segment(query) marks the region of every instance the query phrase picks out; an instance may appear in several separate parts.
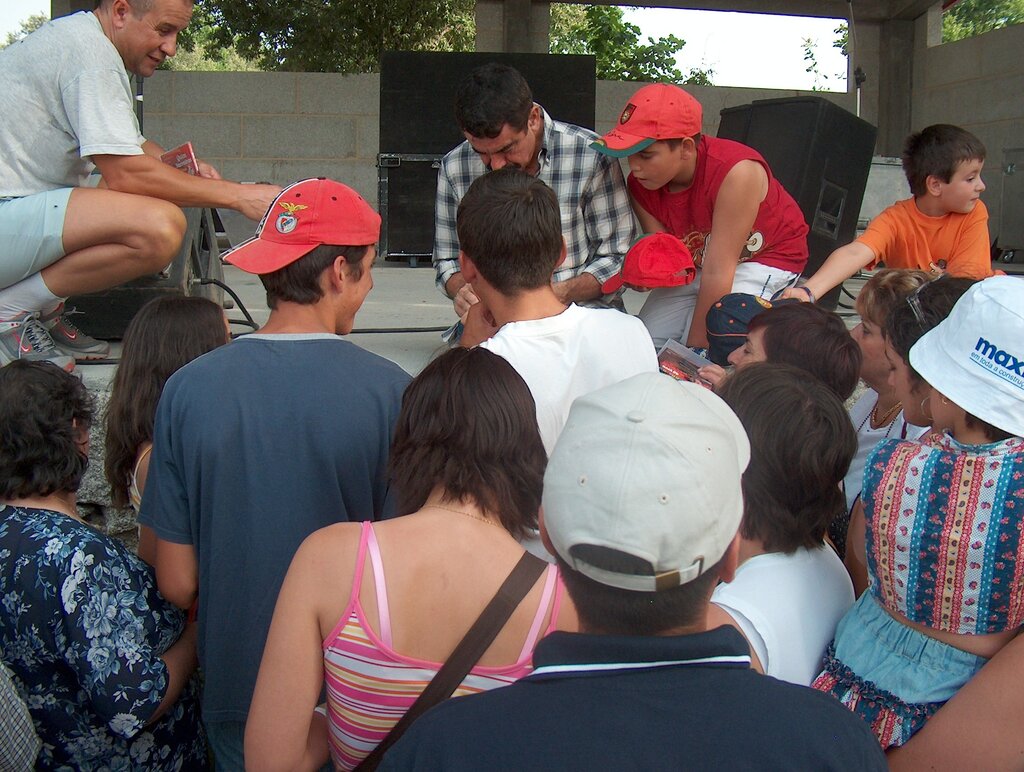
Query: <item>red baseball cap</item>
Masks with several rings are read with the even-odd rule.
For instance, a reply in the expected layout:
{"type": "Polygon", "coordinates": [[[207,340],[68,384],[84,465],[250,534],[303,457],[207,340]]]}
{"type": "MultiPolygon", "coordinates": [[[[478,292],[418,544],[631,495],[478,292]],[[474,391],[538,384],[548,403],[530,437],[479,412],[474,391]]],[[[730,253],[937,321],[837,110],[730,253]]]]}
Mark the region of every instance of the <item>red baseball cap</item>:
{"type": "Polygon", "coordinates": [[[590,145],[593,149],[614,157],[624,157],[640,151],[659,140],[688,138],[701,133],[702,123],[702,107],[694,97],[678,86],[658,83],[643,87],[632,96],[620,115],[617,127],[590,145]]]}
{"type": "Polygon", "coordinates": [[[644,236],[636,241],[625,255],[621,271],[603,284],[601,289],[603,294],[609,294],[617,291],[625,284],[646,289],[687,285],[695,279],[696,271],[691,252],[681,240],[666,231],[644,236]]]}
{"type": "Polygon", "coordinates": [[[344,184],[325,178],[313,178],[294,183],[283,190],[273,202],[258,226],[256,235],[224,254],[225,261],[253,274],[267,274],[285,267],[321,245],[360,246],[375,244],[379,238],[381,218],[359,194],[344,184]]]}

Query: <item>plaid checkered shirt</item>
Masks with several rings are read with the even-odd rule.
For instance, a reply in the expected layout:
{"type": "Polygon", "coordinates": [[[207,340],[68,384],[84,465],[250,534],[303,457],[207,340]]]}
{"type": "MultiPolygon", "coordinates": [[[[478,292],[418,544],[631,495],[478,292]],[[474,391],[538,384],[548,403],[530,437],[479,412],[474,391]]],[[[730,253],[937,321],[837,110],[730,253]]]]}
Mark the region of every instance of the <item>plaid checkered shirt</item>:
{"type": "MultiPolygon", "coordinates": [[[[562,228],[567,247],[567,259],[554,271],[553,282],[565,281],[584,272],[592,273],[601,285],[620,271],[625,253],[640,234],[630,205],[628,193],[618,161],[589,148],[596,135],[587,129],[552,120],[542,107],[544,127],[538,177],[553,189],[560,204],[562,228]]],[[[443,293],[447,280],[459,270],[458,259],[459,245],[456,229],[456,215],[459,202],[474,180],[488,171],[468,142],[464,142],[443,157],[438,175],[433,261],[437,274],[436,283],[443,293]]]]}
{"type": "Polygon", "coordinates": [[[12,674],[5,665],[0,664],[0,772],[26,772],[34,768],[36,759],[41,743],[35,731],[31,716],[12,679],[12,674]]]}

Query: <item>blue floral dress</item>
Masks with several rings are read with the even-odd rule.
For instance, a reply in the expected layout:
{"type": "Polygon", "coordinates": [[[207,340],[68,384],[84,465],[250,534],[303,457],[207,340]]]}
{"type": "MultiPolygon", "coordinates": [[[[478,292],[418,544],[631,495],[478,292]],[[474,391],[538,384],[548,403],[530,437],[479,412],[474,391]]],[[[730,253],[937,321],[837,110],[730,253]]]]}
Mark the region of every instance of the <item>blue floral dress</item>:
{"type": "Polygon", "coordinates": [[[0,505],[0,658],[12,670],[16,684],[27,703],[42,744],[36,768],[64,770],[190,770],[207,768],[206,745],[200,722],[195,677],[177,702],[149,727],[145,725],[162,700],[167,686],[167,670],[160,656],[178,639],[184,627],[184,614],[158,594],[151,569],[118,542],[59,512],[0,505]]]}

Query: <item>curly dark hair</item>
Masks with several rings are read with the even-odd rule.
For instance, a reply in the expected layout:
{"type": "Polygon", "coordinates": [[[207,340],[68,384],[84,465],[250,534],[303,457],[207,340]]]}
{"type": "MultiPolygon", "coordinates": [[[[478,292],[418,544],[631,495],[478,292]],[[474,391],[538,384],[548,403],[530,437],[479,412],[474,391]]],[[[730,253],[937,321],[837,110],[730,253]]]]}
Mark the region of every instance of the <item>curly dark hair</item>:
{"type": "Polygon", "coordinates": [[[507,360],[487,350],[455,348],[434,360],[411,382],[404,394],[389,463],[392,483],[397,492],[397,514],[408,514],[421,508],[432,491],[440,486],[451,501],[472,497],[479,506],[498,516],[503,526],[517,539],[536,527],[547,458],[538,430],[534,400],[525,382],[507,360]]]}
{"type": "Polygon", "coordinates": [[[0,369],[0,501],[77,491],[88,463],[83,445],[93,418],[93,400],[80,380],[52,363],[16,360],[0,369]]]}
{"type": "Polygon", "coordinates": [[[165,296],[151,300],[138,311],[126,329],[121,360],[114,377],[105,416],[106,433],[104,470],[110,488],[112,504],[121,507],[126,506],[136,457],[142,444],[152,441],[154,420],[158,402],[167,379],[180,368],[197,357],[228,342],[222,309],[210,300],[199,297],[165,296]]]}

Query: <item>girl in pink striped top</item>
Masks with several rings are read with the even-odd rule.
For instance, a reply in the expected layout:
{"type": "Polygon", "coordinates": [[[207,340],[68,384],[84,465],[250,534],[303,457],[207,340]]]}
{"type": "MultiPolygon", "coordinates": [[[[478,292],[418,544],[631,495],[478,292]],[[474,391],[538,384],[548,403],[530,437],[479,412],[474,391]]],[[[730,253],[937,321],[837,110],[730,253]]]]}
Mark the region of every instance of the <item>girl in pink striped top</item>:
{"type": "MultiPolygon", "coordinates": [[[[535,528],[546,456],[537,429],[533,400],[523,380],[505,360],[483,349],[456,349],[435,360],[410,384],[403,401],[391,457],[392,480],[402,517],[380,523],[336,524],[312,534],[296,553],[279,596],[247,724],[246,758],[251,769],[314,768],[331,758],[337,769],[353,769],[386,735],[429,682],[523,554],[519,541],[535,528]],[[326,683],[326,717],[313,711],[326,683]]],[[[576,629],[576,618],[553,565],[537,581],[484,655],[455,692],[456,696],[503,686],[529,673],[532,651],[538,639],[552,629],[576,629]]]]}

